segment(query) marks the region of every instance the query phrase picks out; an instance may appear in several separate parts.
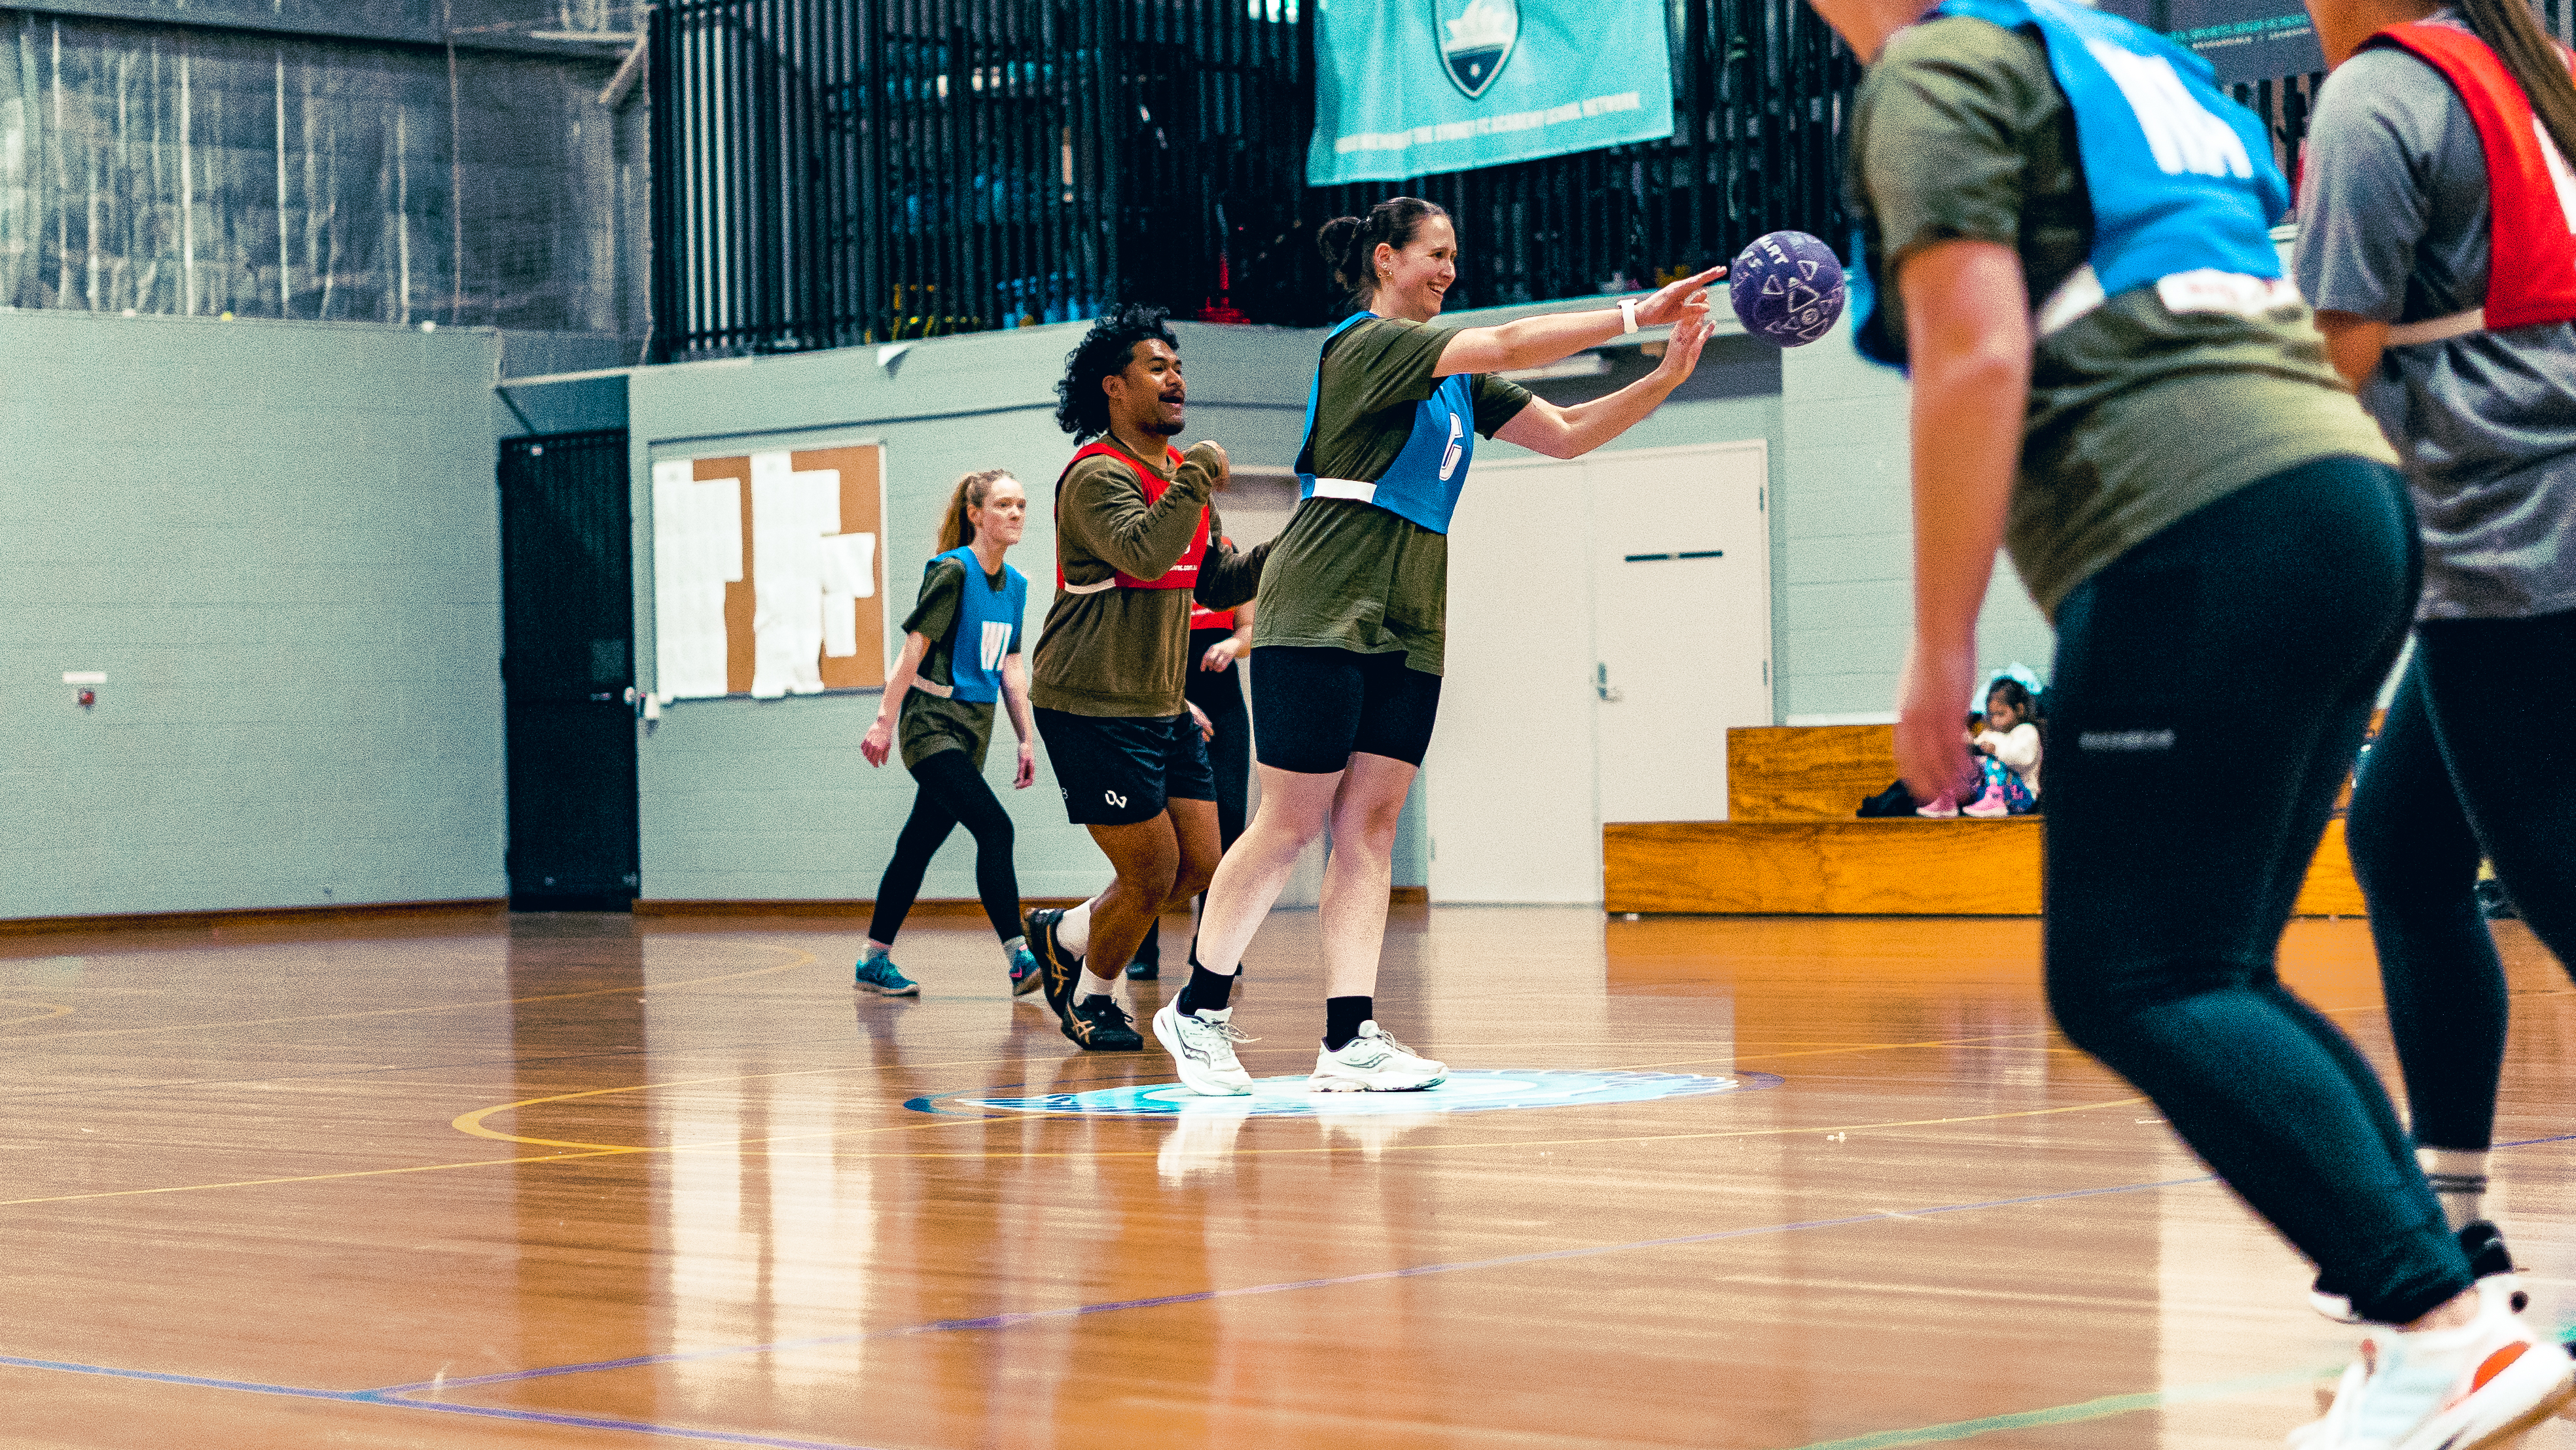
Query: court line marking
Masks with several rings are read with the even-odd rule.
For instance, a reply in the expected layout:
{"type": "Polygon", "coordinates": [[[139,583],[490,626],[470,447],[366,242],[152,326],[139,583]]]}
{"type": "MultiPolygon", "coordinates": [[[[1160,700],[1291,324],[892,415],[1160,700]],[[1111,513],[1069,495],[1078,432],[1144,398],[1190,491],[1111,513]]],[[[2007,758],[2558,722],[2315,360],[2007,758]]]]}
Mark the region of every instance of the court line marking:
{"type": "Polygon", "coordinates": [[[685,1427],[604,1417],[416,1400],[377,1390],[341,1391],[183,1375],[0,1355],[0,1367],[12,1367],[305,1399],[560,1426],[630,1432],[658,1437],[763,1447],[767,1450],[870,1450],[847,1442],[826,1442],[685,1427]]]}
{"type": "Polygon", "coordinates": [[[0,999],[0,1006],[35,1007],[46,1009],[32,1015],[8,1019],[0,1019],[0,1027],[7,1027],[29,1022],[48,1020],[73,1014],[77,1009],[70,1005],[49,1003],[20,999],[0,999]]]}
{"type": "Polygon", "coordinates": [[[2102,1398],[2041,1410],[2013,1413],[1908,1430],[1886,1431],[1809,1444],[1799,1450],[1892,1450],[1896,1447],[1965,1439],[2000,1431],[2055,1426],[2104,1419],[2171,1405],[2222,1400],[2307,1382],[2339,1372],[2333,1368],[2267,1375],[2102,1398]]]}
{"type": "Polygon", "coordinates": [[[203,1031],[377,1018],[584,999],[612,995],[647,996],[651,994],[763,976],[819,961],[816,955],[798,948],[762,943],[745,944],[764,950],[782,950],[794,953],[792,960],[761,968],[660,984],[646,983],[565,993],[302,1016],[218,1022],[183,1022],[131,1028],[97,1029],[29,1036],[11,1041],[37,1043],[190,1030],[203,1031]]]}

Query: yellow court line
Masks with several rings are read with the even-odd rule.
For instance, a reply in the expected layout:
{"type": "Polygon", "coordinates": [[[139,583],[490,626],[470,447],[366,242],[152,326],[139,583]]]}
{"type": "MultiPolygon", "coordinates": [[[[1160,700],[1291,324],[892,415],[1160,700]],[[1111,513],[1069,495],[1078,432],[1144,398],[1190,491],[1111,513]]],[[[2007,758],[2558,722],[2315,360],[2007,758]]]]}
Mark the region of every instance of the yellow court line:
{"type": "Polygon", "coordinates": [[[773,966],[669,983],[627,986],[508,999],[482,999],[466,1002],[241,1021],[160,1024],[155,1026],[56,1033],[16,1040],[33,1043],[46,1043],[81,1038],[134,1035],[181,1030],[209,1030],[336,1021],[456,1011],[507,1005],[512,1006],[614,995],[639,996],[750,978],[787,970],[817,961],[813,954],[794,948],[754,943],[766,950],[784,950],[794,953],[793,959],[773,966]]]}
{"type": "MultiPolygon", "coordinates": [[[[0,1201],[0,1208],[232,1188],[284,1185],[597,1157],[756,1148],[760,1145],[841,1136],[836,1130],[815,1133],[661,1146],[608,1146],[556,1154],[251,1180],[110,1191],[0,1201]]],[[[1882,1129],[1979,1123],[2131,1106],[2146,1099],[2133,1097],[2046,1109],[1928,1119],[1713,1132],[1526,1141],[1513,1140],[1379,1145],[1373,1152],[1577,1146],[1860,1132],[1882,1129]]],[[[1032,1153],[1028,1152],[807,1154],[763,1153],[767,1156],[934,1160],[1158,1158],[1158,1149],[1032,1153]]],[[[852,1137],[1083,1115],[1076,1114],[1011,1114],[983,1117],[959,1116],[867,1130],[852,1137]]],[[[1346,1146],[1328,1144],[1301,1148],[1235,1149],[1230,1156],[1300,1156],[1354,1151],[1346,1146]]]]}
{"type": "Polygon", "coordinates": [[[40,1007],[46,1010],[29,1016],[0,1020],[1,1027],[71,1015],[76,1009],[69,1005],[10,999],[0,999],[0,1006],[40,1007]]]}

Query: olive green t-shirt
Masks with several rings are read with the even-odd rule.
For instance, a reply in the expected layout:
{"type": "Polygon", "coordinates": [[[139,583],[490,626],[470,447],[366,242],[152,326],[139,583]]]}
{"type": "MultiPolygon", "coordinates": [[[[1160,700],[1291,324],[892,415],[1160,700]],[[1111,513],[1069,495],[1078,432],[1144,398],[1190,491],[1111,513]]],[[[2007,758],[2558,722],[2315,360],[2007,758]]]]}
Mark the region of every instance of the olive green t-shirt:
{"type": "MultiPolygon", "coordinates": [[[[1362,653],[1405,652],[1409,669],[1441,674],[1445,634],[1446,537],[1376,505],[1345,499],[1313,498],[1302,501],[1276,543],[1258,598],[1254,646],[1334,647],[1362,653]]],[[[1433,371],[1455,329],[1430,327],[1403,318],[1360,323],[1332,340],[1324,352],[1305,469],[1323,477],[1373,482],[1382,477],[1410,439],[1417,407],[1442,383],[1433,371]]],[[[1476,375],[1471,385],[1477,433],[1489,439],[1532,401],[1528,390],[1492,375],[1476,375]]]]}
{"type": "MultiPolygon", "coordinates": [[[[917,690],[908,693],[901,707],[897,731],[902,760],[908,770],[939,751],[966,750],[979,773],[984,767],[995,716],[995,705],[952,699],[917,690]]],[[[917,673],[920,680],[951,687],[955,628],[967,575],[963,563],[946,558],[927,571],[914,609],[901,625],[905,634],[921,634],[930,642],[917,673]]],[[[986,574],[983,588],[1002,589],[1006,574],[986,574]]],[[[1019,634],[1014,632],[1010,654],[1019,654],[1019,634]]]]}
{"type": "MultiPolygon", "coordinates": [[[[2384,440],[2330,367],[2307,306],[2295,302],[2255,316],[2169,310],[2152,286],[2128,290],[2035,344],[2021,464],[2008,515],[2006,541],[2019,575],[2047,615],[2083,580],[2138,543],[2230,492],[2298,464],[2340,454],[2395,461],[2384,440]]],[[[1995,242],[2017,249],[2034,309],[2087,260],[2093,229],[2071,112],[2036,33],[1954,15],[1915,25],[1893,36],[1855,95],[1850,196],[1889,339],[1906,336],[1897,274],[1911,253],[1955,238],[1995,242]]]]}
{"type": "Polygon", "coordinates": [[[1186,552],[1206,508],[1209,538],[1193,588],[1156,589],[1110,588],[1087,594],[1055,593],[1034,654],[1032,700],[1037,707],[1083,716],[1168,717],[1184,713],[1191,600],[1213,609],[1229,608],[1254,595],[1270,545],[1239,553],[1223,541],[1221,522],[1207,501],[1224,471],[1215,449],[1203,444],[1191,449],[1176,469],[1160,458],[1141,465],[1171,482],[1159,500],[1148,502],[1133,460],[1099,454],[1079,461],[1060,481],[1056,495],[1057,558],[1066,582],[1077,585],[1112,579],[1117,573],[1157,580],[1186,552]]]}

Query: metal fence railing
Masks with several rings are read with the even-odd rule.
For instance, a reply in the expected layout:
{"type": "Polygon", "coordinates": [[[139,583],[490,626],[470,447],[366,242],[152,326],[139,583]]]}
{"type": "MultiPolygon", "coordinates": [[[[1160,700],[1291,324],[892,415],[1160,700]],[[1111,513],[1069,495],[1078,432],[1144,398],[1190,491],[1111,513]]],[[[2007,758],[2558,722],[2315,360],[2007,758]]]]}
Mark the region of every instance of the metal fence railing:
{"type": "Polygon", "coordinates": [[[1436,199],[1457,217],[1466,255],[1453,307],[1613,290],[1726,256],[1758,233],[1785,225],[1839,237],[1839,155],[1854,62],[1800,0],[1669,0],[1677,123],[1672,139],[1396,184],[1309,189],[1302,178],[1312,123],[1312,13],[1296,0],[666,0],[653,19],[656,356],[670,359],[845,345],[1085,316],[1111,301],[1144,301],[1215,319],[1314,324],[1337,310],[1312,238],[1320,222],[1402,189],[1436,199]]]}

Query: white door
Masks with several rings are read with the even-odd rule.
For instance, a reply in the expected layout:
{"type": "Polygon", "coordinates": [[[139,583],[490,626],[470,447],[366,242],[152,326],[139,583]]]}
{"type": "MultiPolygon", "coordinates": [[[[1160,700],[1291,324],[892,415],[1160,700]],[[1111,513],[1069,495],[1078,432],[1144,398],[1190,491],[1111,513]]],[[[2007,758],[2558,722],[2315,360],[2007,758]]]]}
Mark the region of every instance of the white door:
{"type": "Polygon", "coordinates": [[[1586,460],[1590,479],[1600,821],[1609,822],[1723,820],[1726,816],[1726,730],[1772,724],[1767,443],[1750,440],[1710,446],[1597,454],[1586,460]]]}
{"type": "Polygon", "coordinates": [[[1596,903],[1601,899],[1600,837],[1595,809],[1591,618],[1586,540],[1589,508],[1585,463],[1477,463],[1450,532],[1444,677],[1437,726],[1424,766],[1422,787],[1430,849],[1428,884],[1433,902],[1596,903]]]}

